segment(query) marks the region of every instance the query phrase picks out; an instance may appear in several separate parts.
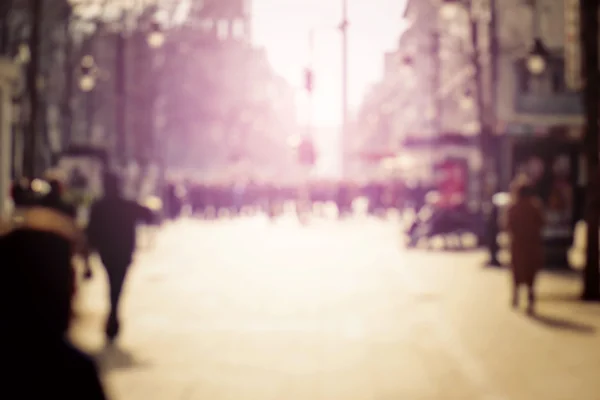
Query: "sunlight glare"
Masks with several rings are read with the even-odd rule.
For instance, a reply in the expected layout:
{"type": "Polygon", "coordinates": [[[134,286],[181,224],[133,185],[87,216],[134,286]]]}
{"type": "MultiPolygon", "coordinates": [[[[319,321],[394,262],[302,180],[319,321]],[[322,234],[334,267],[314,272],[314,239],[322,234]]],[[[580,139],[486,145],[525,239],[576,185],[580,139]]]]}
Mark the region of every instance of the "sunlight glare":
{"type": "MultiPolygon", "coordinates": [[[[310,119],[317,125],[326,126],[338,125],[341,120],[341,38],[337,28],[341,20],[341,1],[324,2],[320,0],[253,0],[253,38],[256,44],[266,47],[270,61],[276,70],[286,78],[297,90],[298,109],[299,117],[303,121],[310,119]],[[313,62],[315,77],[315,85],[311,108],[303,86],[303,70],[309,63],[309,31],[314,30],[314,45],[313,62]]],[[[405,26],[401,17],[405,4],[404,0],[348,0],[348,8],[350,25],[348,37],[349,105],[352,110],[359,105],[368,86],[381,76],[383,69],[383,52],[396,48],[399,36],[405,26]]]]}

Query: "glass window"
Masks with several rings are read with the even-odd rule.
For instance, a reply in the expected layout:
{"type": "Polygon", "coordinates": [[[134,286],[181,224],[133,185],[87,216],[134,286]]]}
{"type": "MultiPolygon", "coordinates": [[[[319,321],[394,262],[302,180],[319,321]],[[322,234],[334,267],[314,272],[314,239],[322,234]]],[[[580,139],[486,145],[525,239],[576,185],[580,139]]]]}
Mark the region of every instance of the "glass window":
{"type": "Polygon", "coordinates": [[[232,34],[233,37],[239,39],[244,37],[245,31],[245,25],[243,20],[239,18],[238,18],[233,21],[232,34]]]}
{"type": "Polygon", "coordinates": [[[229,22],[226,20],[219,20],[217,26],[217,35],[219,39],[224,40],[228,38],[229,22]]]}

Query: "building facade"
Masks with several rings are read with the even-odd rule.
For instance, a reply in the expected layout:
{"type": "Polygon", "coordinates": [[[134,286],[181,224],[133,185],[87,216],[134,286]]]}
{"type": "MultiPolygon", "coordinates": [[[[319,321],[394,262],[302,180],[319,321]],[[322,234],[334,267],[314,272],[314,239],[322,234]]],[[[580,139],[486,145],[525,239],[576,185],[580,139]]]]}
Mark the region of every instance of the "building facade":
{"type": "Polygon", "coordinates": [[[560,126],[577,131],[583,122],[582,105],[579,90],[581,86],[580,53],[578,42],[578,0],[538,0],[529,4],[515,0],[497,1],[496,13],[498,24],[499,51],[497,58],[498,71],[496,112],[499,123],[498,130],[515,135],[525,135],[542,134],[551,128],[560,126]],[[541,74],[532,74],[527,67],[527,60],[534,46],[535,38],[543,45],[546,52],[546,67],[541,74]]]}
{"type": "Polygon", "coordinates": [[[190,19],[205,32],[221,40],[227,40],[229,39],[240,40],[251,43],[252,20],[251,16],[252,4],[251,0],[202,0],[193,2],[190,12],[190,19]]]}
{"type": "Polygon", "coordinates": [[[409,84],[404,88],[411,93],[412,107],[407,107],[397,116],[400,120],[395,124],[403,126],[406,131],[412,134],[427,135],[449,132],[475,136],[480,130],[475,98],[476,89],[473,62],[473,49],[468,14],[465,9],[457,8],[451,17],[442,12],[443,1],[437,0],[408,0],[404,16],[409,26],[401,37],[398,50],[401,59],[410,60],[410,66],[399,66],[398,70],[409,68],[409,76],[405,72],[402,79],[409,84]]]}
{"type": "Polygon", "coordinates": [[[266,50],[253,45],[251,39],[251,3],[247,1],[205,1],[194,2],[187,21],[181,29],[173,33],[169,40],[173,54],[167,61],[166,74],[169,85],[163,89],[168,93],[169,103],[167,110],[169,125],[168,131],[180,140],[172,140],[171,162],[204,168],[221,168],[244,161],[250,164],[268,164],[269,160],[282,155],[281,146],[286,143],[287,134],[295,122],[294,92],[273,70],[268,60],[266,50]]]}

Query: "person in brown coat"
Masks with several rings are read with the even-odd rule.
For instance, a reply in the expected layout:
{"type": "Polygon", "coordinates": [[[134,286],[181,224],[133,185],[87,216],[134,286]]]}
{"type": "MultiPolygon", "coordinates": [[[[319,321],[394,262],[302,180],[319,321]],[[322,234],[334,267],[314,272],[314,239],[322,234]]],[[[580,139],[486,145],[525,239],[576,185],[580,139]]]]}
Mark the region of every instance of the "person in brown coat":
{"type": "Polygon", "coordinates": [[[533,314],[535,302],[535,279],[538,272],[543,266],[544,261],[542,231],[544,220],[543,208],[539,199],[535,196],[533,187],[529,183],[522,182],[517,190],[517,195],[508,210],[507,221],[507,227],[511,240],[512,275],[513,281],[513,307],[517,307],[519,303],[519,288],[524,285],[528,288],[528,313],[533,314]]]}

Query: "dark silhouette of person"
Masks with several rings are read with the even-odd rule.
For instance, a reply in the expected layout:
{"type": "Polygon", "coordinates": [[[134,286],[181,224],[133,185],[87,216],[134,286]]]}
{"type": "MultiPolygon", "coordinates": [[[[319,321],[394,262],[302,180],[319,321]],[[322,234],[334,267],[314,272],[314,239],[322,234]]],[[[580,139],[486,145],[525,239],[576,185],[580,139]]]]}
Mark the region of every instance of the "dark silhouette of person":
{"type": "Polygon", "coordinates": [[[104,181],[104,197],[92,205],[87,231],[87,235],[90,246],[97,251],[107,272],[110,291],[110,312],[106,324],[106,336],[111,341],[117,337],[120,329],[120,322],[118,316],[118,308],[123,286],[136,246],[136,227],[139,222],[151,223],[154,218],[152,211],[136,202],[125,199],[121,194],[120,182],[117,176],[112,174],[106,174],[104,181]]]}
{"type": "MultiPolygon", "coordinates": [[[[55,179],[53,179],[48,182],[50,186],[50,190],[39,202],[41,206],[53,209],[72,219],[74,224],[76,223],[77,213],[76,207],[64,200],[64,187],[62,183],[55,179]]],[[[93,276],[89,262],[85,262],[84,279],[91,279],[93,276]]],[[[85,260],[87,260],[87,248],[81,248],[85,260]]]]}
{"type": "Polygon", "coordinates": [[[94,361],[76,348],[69,342],[66,335],[70,324],[72,311],[71,304],[75,288],[75,275],[71,260],[75,232],[67,219],[55,210],[38,208],[19,225],[0,238],[0,255],[3,261],[3,280],[7,283],[0,292],[2,308],[2,361],[7,367],[4,376],[2,389],[12,398],[33,399],[79,399],[102,400],[106,398],[94,361]]]}
{"type": "Polygon", "coordinates": [[[544,248],[542,231],[545,221],[544,209],[541,201],[536,195],[534,187],[527,183],[520,183],[516,189],[517,195],[507,212],[507,229],[511,239],[510,243],[511,257],[511,269],[513,281],[512,290],[512,305],[516,308],[519,304],[519,291],[522,286],[526,286],[528,293],[528,305],[527,312],[533,315],[535,306],[535,284],[538,273],[544,266],[544,248]]]}
{"type": "Polygon", "coordinates": [[[33,194],[31,188],[30,181],[25,178],[21,178],[13,183],[11,190],[11,196],[16,207],[23,207],[31,205],[33,201],[33,194]]]}

